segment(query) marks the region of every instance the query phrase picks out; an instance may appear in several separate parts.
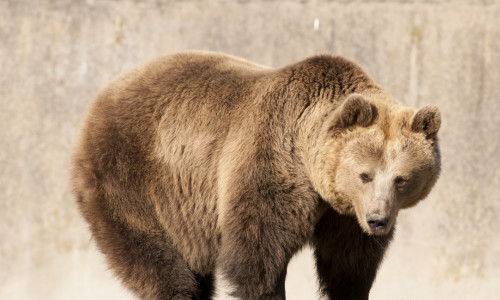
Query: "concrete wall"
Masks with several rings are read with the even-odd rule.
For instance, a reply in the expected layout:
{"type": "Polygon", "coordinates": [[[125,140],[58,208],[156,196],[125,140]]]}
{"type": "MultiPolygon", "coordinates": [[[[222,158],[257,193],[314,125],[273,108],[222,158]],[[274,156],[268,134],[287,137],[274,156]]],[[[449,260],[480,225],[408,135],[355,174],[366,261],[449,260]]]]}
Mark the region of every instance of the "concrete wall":
{"type": "MultiPolygon", "coordinates": [[[[96,250],[86,225],[77,212],[69,187],[69,157],[82,114],[92,96],[115,76],[142,61],[160,55],[191,49],[223,51],[266,65],[280,66],[319,52],[329,52],[344,55],[356,61],[389,92],[406,104],[416,107],[431,103],[440,107],[444,119],[440,135],[444,169],[439,183],[426,201],[399,216],[397,234],[372,290],[372,299],[492,299],[500,293],[500,110],[500,1],[395,1],[199,1],[23,0],[0,1],[0,299],[122,299],[133,298],[113,277],[96,250]]],[[[318,299],[310,252],[307,248],[290,266],[287,281],[289,299],[318,299]]]]}

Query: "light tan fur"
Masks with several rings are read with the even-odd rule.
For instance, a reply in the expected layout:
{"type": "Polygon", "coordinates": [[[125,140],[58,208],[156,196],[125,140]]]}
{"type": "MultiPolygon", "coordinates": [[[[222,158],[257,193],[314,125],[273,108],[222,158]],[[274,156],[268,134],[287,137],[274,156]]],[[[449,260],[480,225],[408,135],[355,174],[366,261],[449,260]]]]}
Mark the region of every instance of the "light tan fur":
{"type": "MultiPolygon", "coordinates": [[[[433,106],[427,106],[417,111],[402,106],[388,95],[379,90],[363,92],[357,96],[376,108],[376,115],[371,125],[366,127],[360,126],[339,133],[335,139],[330,139],[330,133],[327,129],[324,136],[330,140],[325,143],[324,152],[319,152],[311,166],[320,171],[310,177],[316,178],[316,188],[325,199],[340,213],[356,215],[361,227],[369,234],[387,234],[394,224],[399,210],[413,206],[428,195],[440,172],[440,155],[435,137],[440,125],[440,114],[433,106]],[[389,218],[389,224],[381,231],[374,231],[367,226],[366,216],[371,213],[375,213],[389,218]],[[419,116],[423,119],[427,116],[429,124],[428,132],[424,132],[422,125],[415,125],[415,122],[420,122],[419,116]],[[363,173],[367,174],[372,181],[364,184],[359,176],[363,173]],[[394,183],[397,178],[405,181],[404,186],[398,186],[394,183]],[[337,159],[324,159],[329,157],[337,159]]],[[[370,111],[368,116],[373,117],[370,111]]]]}

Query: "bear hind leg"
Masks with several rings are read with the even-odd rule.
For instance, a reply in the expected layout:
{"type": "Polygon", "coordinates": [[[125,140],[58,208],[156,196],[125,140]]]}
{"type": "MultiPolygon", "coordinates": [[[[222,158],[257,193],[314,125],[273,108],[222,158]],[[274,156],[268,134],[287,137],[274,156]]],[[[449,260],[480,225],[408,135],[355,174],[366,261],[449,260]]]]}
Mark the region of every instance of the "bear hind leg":
{"type": "Polygon", "coordinates": [[[125,225],[108,217],[92,223],[92,230],[97,244],[106,257],[111,267],[124,284],[142,299],[210,299],[202,296],[201,285],[210,286],[204,276],[202,281],[190,270],[179,254],[160,230],[141,232],[130,229],[125,225]]]}

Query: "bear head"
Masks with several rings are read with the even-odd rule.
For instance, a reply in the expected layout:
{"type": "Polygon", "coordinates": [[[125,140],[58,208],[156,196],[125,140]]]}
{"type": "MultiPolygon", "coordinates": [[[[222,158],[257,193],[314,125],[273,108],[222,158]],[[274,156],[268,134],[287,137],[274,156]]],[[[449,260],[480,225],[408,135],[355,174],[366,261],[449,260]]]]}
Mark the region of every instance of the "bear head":
{"type": "Polygon", "coordinates": [[[323,125],[321,145],[318,154],[319,159],[315,159],[316,180],[313,184],[321,197],[340,213],[355,215],[362,229],[369,234],[386,234],[391,231],[399,210],[413,206],[427,196],[437,179],[440,171],[440,156],[437,139],[437,133],[440,127],[441,119],[439,110],[434,106],[426,106],[416,111],[401,105],[387,96],[380,93],[369,95],[352,94],[348,96],[323,125]]]}

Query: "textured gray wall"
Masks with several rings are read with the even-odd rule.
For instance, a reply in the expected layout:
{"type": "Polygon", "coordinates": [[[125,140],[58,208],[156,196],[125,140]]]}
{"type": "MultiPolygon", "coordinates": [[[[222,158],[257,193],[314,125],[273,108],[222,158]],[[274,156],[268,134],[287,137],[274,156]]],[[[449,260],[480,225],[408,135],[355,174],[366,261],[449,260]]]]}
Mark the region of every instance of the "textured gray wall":
{"type": "MultiPolygon", "coordinates": [[[[284,1],[184,1],[38,0],[0,1],[0,299],[126,299],[131,297],[112,276],[95,247],[85,224],[77,212],[69,187],[69,157],[82,114],[93,95],[115,76],[142,61],[160,55],[191,49],[223,51],[266,65],[280,66],[320,52],[328,52],[343,55],[356,61],[391,94],[406,104],[416,107],[431,103],[440,107],[444,119],[440,135],[443,160],[443,171],[439,183],[426,201],[399,215],[397,234],[372,290],[371,299],[491,299],[500,294],[500,13],[500,2],[496,1],[284,1]]],[[[289,299],[317,299],[310,251],[306,249],[290,266],[287,281],[289,299]]]]}

